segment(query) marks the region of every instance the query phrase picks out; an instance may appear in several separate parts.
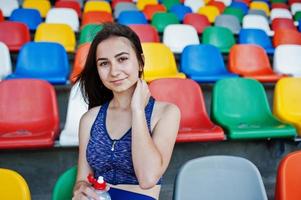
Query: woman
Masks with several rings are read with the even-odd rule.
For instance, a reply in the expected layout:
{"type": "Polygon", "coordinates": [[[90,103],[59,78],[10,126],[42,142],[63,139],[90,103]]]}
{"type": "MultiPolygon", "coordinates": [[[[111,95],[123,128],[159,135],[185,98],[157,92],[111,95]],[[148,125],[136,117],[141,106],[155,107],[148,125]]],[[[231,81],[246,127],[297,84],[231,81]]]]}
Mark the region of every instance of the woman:
{"type": "Polygon", "coordinates": [[[77,180],[74,190],[74,200],[81,199],[97,198],[97,196],[87,181],[87,174],[92,173],[96,178],[101,175],[110,186],[109,192],[113,200],[149,200],[158,199],[160,191],[161,178],[167,167],[170,160],[179,126],[180,116],[180,110],[174,105],[169,103],[156,101],[151,95],[146,82],[140,79],[143,72],[144,60],[143,53],[139,38],[130,28],[117,24],[109,23],[103,25],[103,29],[97,35],[91,45],[85,66],[78,79],[83,93],[89,105],[89,110],[81,117],[79,132],[79,155],[77,180]]]}

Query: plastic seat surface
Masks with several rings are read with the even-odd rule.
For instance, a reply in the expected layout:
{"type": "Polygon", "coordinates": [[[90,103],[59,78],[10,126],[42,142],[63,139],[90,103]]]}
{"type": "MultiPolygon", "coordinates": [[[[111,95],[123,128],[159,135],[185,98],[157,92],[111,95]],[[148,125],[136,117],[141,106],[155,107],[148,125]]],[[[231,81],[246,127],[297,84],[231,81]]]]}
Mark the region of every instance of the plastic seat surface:
{"type": "Polygon", "coordinates": [[[159,33],[163,33],[166,26],[167,26],[171,24],[180,24],[180,22],[177,17],[174,13],[165,13],[159,12],[154,14],[151,23],[151,25],[155,27],[159,33]]]}
{"type": "Polygon", "coordinates": [[[146,19],[151,21],[153,16],[156,12],[166,12],[166,9],[164,5],[160,4],[150,4],[149,6],[149,4],[145,6],[142,12],[143,12],[146,18],[146,19]]]}
{"type": "Polygon", "coordinates": [[[4,43],[0,42],[0,74],[0,81],[5,77],[12,72],[12,64],[9,50],[7,46],[4,43]]]}
{"type": "Polygon", "coordinates": [[[183,21],[184,18],[186,14],[191,13],[192,13],[192,11],[190,7],[180,4],[175,4],[177,5],[173,5],[170,9],[169,12],[171,12],[175,14],[176,14],[177,18],[178,16],[179,21],[183,21]]]}
{"type": "Polygon", "coordinates": [[[217,7],[208,5],[209,6],[206,6],[200,7],[198,11],[197,12],[197,13],[202,14],[206,16],[207,16],[208,19],[210,23],[214,23],[215,19],[218,15],[220,15],[219,11],[217,7]]]}
{"type": "Polygon", "coordinates": [[[276,85],[274,95],[273,113],[281,120],[287,123],[289,123],[295,126],[297,130],[299,138],[301,135],[301,104],[300,106],[301,96],[300,90],[301,82],[301,78],[298,78],[288,77],[279,80],[276,85]]]}
{"type": "Polygon", "coordinates": [[[53,84],[66,84],[68,79],[69,71],[69,66],[67,54],[63,46],[57,43],[41,42],[29,42],[22,47],[18,56],[17,61],[16,68],[14,72],[7,77],[7,79],[28,78],[34,78],[46,80],[53,84]]]}
{"type": "Polygon", "coordinates": [[[158,33],[156,29],[152,26],[148,24],[132,24],[128,26],[138,35],[138,36],[141,42],[160,42],[160,38],[158,33]]]}
{"type": "Polygon", "coordinates": [[[246,3],[237,1],[232,1],[230,7],[241,9],[243,11],[244,15],[247,14],[249,8],[247,4],[246,6],[246,3]]]}
{"type": "Polygon", "coordinates": [[[158,4],[158,1],[156,0],[137,0],[136,5],[139,10],[142,11],[146,5],[154,5],[158,4]]]}
{"type": "Polygon", "coordinates": [[[239,22],[242,23],[243,18],[245,14],[243,12],[241,9],[233,7],[226,7],[223,13],[224,14],[229,14],[234,16],[238,18],[239,22]]]}
{"type": "Polygon", "coordinates": [[[296,131],[293,126],[281,122],[271,113],[264,88],[261,83],[253,79],[237,78],[235,79],[225,79],[217,82],[214,87],[212,97],[212,107],[211,116],[214,122],[215,122],[222,126],[230,139],[238,139],[242,140],[247,139],[257,139],[280,138],[294,138],[296,135],[296,131]]]}
{"type": "Polygon", "coordinates": [[[88,24],[99,24],[107,22],[113,22],[114,20],[112,14],[109,13],[104,11],[90,11],[85,13],[84,13],[82,17],[81,26],[83,27],[88,24]]]}
{"type": "Polygon", "coordinates": [[[19,4],[17,0],[1,0],[0,3],[0,9],[5,17],[9,17],[13,11],[14,10],[18,8],[19,8],[19,4]]]}
{"type": "Polygon", "coordinates": [[[293,18],[291,13],[288,9],[280,8],[273,8],[275,9],[271,9],[270,18],[271,22],[272,21],[276,18],[286,18],[291,19],[293,18]]]}
{"type": "Polygon", "coordinates": [[[236,77],[239,75],[233,74],[226,70],[224,63],[223,58],[219,50],[215,46],[207,44],[201,44],[199,45],[191,45],[186,47],[183,51],[181,57],[181,71],[185,73],[188,77],[198,82],[214,82],[221,79],[232,77],[236,77]]]}
{"type": "Polygon", "coordinates": [[[0,198],[3,199],[14,199],[31,200],[30,190],[26,181],[19,173],[10,169],[0,168],[0,198]]]}
{"type": "Polygon", "coordinates": [[[252,3],[251,1],[250,8],[251,9],[256,9],[264,11],[268,17],[270,14],[270,9],[268,3],[267,3],[260,1],[253,1],[252,3]]]}
{"type": "Polygon", "coordinates": [[[181,2],[178,0],[161,0],[161,4],[162,4],[167,8],[165,9],[170,10],[170,8],[174,5],[178,4],[181,2]]]}
{"type": "Polygon", "coordinates": [[[225,138],[223,131],[220,127],[211,122],[206,110],[205,103],[202,91],[200,87],[197,83],[190,79],[166,78],[164,79],[158,79],[151,82],[149,86],[152,96],[158,100],[172,103],[178,106],[181,112],[181,118],[179,131],[177,137],[177,142],[189,142],[212,141],[217,141],[224,140],[225,138]]]}
{"type": "Polygon", "coordinates": [[[204,1],[194,0],[185,0],[184,3],[185,6],[189,6],[192,10],[194,14],[195,13],[199,10],[199,8],[205,5],[205,2],[204,1]]]}
{"type": "Polygon", "coordinates": [[[45,81],[41,80],[25,79],[15,79],[13,80],[7,80],[0,82],[0,138],[0,149],[35,148],[41,148],[52,147],[59,130],[59,118],[58,109],[54,87],[45,81]]]}
{"type": "Polygon", "coordinates": [[[86,1],[85,3],[83,12],[86,13],[84,12],[95,11],[105,11],[111,13],[112,13],[112,10],[110,5],[109,2],[105,1],[86,1]]]}
{"type": "Polygon", "coordinates": [[[276,31],[275,30],[275,34],[273,38],[273,44],[276,48],[277,47],[280,45],[290,44],[301,45],[301,33],[295,30],[289,29],[280,29],[276,31]]]}
{"type": "Polygon", "coordinates": [[[118,19],[121,12],[126,11],[138,11],[138,9],[134,3],[126,2],[120,2],[122,3],[118,3],[115,8],[114,11],[114,18],[117,19],[118,19]]]}
{"type": "Polygon", "coordinates": [[[293,19],[283,18],[275,18],[272,22],[272,30],[276,31],[280,29],[289,29],[298,31],[297,30],[297,29],[295,25],[294,26],[294,21],[293,19]]]}
{"type": "Polygon", "coordinates": [[[204,15],[199,14],[195,13],[190,13],[186,14],[183,20],[183,24],[187,24],[191,25],[197,30],[198,34],[201,34],[206,27],[211,26],[211,25],[207,17],[204,15]]]}
{"type": "Polygon", "coordinates": [[[214,26],[224,27],[229,29],[234,34],[238,34],[241,28],[241,26],[239,20],[235,16],[227,14],[222,14],[218,16],[217,16],[215,21],[214,26]]]}
{"type": "Polygon", "coordinates": [[[247,14],[249,15],[245,15],[242,22],[242,27],[245,28],[252,28],[264,30],[267,34],[269,36],[273,36],[274,34],[274,33],[270,28],[268,20],[264,17],[260,15],[253,15],[247,14]]]}
{"type": "Polygon", "coordinates": [[[63,1],[61,0],[60,1],[56,1],[55,4],[55,6],[53,7],[58,8],[70,8],[76,11],[77,15],[80,17],[82,16],[81,7],[80,3],[78,1],[74,1],[66,0],[68,1],[63,0],[63,1]]]}
{"type": "Polygon", "coordinates": [[[37,26],[43,21],[41,16],[39,12],[35,9],[31,9],[19,8],[20,9],[15,9],[12,13],[9,19],[10,21],[14,21],[23,23],[27,25],[30,30],[36,30],[37,26]]]}
{"type": "Polygon", "coordinates": [[[182,199],[197,200],[201,199],[212,200],[222,199],[229,200],[266,200],[268,199],[260,172],[254,164],[245,158],[230,156],[209,156],[193,159],[185,163],[180,169],[175,181],[175,186],[173,200],[184,200],[182,199]],[[228,183],[231,179],[231,184],[228,183]]]}
{"type": "Polygon", "coordinates": [[[174,55],[170,49],[165,45],[161,43],[142,43],[142,46],[145,58],[144,73],[143,79],[149,82],[155,79],[164,78],[186,78],[185,74],[178,72],[174,55]]]}
{"type": "Polygon", "coordinates": [[[51,8],[51,4],[50,1],[46,1],[42,0],[43,1],[31,0],[25,0],[23,3],[23,8],[27,8],[36,9],[40,12],[40,15],[44,18],[45,18],[48,12],[51,8]]]}
{"type": "Polygon", "coordinates": [[[140,11],[124,11],[120,13],[118,17],[118,23],[125,25],[134,24],[148,24],[147,20],[143,13],[140,11]]]}
{"type": "Polygon", "coordinates": [[[102,25],[94,24],[88,24],[86,25],[82,28],[82,29],[80,33],[79,41],[79,45],[81,45],[88,42],[92,42],[97,33],[102,30],[102,25]]]}
{"type": "Polygon", "coordinates": [[[70,26],[74,32],[78,32],[79,30],[79,18],[75,10],[74,10],[70,8],[53,8],[48,11],[45,21],[47,23],[62,24],[66,24],[70,26]]]}

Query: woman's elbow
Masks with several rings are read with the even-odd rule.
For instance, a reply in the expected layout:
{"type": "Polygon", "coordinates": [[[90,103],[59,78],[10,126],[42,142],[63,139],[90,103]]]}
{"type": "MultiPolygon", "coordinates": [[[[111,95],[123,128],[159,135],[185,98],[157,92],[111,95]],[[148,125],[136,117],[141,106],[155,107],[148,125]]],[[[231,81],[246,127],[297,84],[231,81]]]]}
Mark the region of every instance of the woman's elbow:
{"type": "Polygon", "coordinates": [[[138,179],[140,188],[144,189],[144,190],[152,188],[157,184],[158,180],[155,176],[148,176],[144,177],[139,180],[138,179]]]}

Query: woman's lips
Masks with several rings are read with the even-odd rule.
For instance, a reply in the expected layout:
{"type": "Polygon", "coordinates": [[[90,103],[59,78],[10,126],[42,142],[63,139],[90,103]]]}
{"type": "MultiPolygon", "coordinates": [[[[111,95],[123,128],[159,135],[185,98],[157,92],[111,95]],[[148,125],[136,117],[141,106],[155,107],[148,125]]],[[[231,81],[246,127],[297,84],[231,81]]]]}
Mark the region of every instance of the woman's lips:
{"type": "Polygon", "coordinates": [[[111,83],[116,84],[121,84],[123,80],[127,79],[126,78],[122,78],[124,79],[121,79],[110,81],[111,83]]]}

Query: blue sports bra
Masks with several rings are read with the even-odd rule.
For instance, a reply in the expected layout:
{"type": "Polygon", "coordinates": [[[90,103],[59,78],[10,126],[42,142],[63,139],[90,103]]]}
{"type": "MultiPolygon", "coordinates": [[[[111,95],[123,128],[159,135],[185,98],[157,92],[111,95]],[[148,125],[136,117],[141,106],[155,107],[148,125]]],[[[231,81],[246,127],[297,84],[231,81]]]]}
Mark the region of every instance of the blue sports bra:
{"type": "MultiPolygon", "coordinates": [[[[91,129],[90,138],[89,142],[88,142],[86,154],[87,160],[94,173],[94,177],[103,176],[105,181],[111,184],[139,184],[137,178],[135,174],[132,160],[131,147],[131,141],[132,137],[131,132],[131,127],[119,140],[112,140],[109,135],[106,128],[106,115],[109,104],[109,102],[102,105],[91,129]]],[[[150,97],[149,101],[145,109],[145,113],[147,124],[150,133],[151,135],[151,128],[150,124],[152,112],[155,101],[153,97],[150,97]]],[[[159,181],[157,184],[161,184],[162,177],[159,181]]]]}

